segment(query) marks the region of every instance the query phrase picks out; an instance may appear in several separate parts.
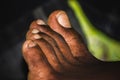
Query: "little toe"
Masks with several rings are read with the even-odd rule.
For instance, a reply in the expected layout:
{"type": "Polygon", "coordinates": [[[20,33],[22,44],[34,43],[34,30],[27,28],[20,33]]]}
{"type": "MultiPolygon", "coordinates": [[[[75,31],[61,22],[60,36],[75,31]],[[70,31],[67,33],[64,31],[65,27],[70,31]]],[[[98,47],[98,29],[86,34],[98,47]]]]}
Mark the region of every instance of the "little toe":
{"type": "Polygon", "coordinates": [[[51,69],[49,64],[45,56],[42,51],[37,44],[38,43],[33,42],[35,41],[28,40],[24,42],[26,43],[23,44],[23,50],[22,48],[23,54],[23,56],[25,60],[28,65],[30,71],[33,71],[38,69],[45,70],[49,70],[50,72],[51,69]]]}

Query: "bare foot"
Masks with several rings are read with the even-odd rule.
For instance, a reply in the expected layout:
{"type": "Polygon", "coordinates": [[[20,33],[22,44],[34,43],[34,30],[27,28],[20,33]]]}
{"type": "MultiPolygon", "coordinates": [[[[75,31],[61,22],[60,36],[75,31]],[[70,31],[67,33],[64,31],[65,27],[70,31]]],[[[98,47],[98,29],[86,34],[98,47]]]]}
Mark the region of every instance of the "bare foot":
{"type": "Polygon", "coordinates": [[[29,69],[29,71],[28,80],[120,80],[119,74],[120,70],[120,62],[113,62],[115,63],[109,62],[103,62],[98,60],[93,56],[90,53],[87,49],[80,35],[73,29],[65,12],[63,11],[54,11],[50,16],[48,20],[48,24],[47,24],[42,20],[37,20],[32,22],[30,26],[30,28],[26,35],[26,40],[23,46],[23,54],[24,58],[28,65],[29,69]]]}

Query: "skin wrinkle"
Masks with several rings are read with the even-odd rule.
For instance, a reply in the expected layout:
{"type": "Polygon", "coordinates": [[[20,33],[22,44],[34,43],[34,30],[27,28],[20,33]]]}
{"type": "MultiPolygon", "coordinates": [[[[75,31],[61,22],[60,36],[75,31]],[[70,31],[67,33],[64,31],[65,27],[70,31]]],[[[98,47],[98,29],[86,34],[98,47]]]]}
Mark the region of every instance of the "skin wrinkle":
{"type": "MultiPolygon", "coordinates": [[[[48,43],[52,43],[52,46],[57,54],[61,54],[62,57],[61,57],[62,59],[59,59],[60,61],[63,63],[64,67],[66,66],[67,68],[69,67],[67,67],[68,65],[71,66],[70,68],[73,68],[74,69],[75,68],[75,65],[70,64],[72,65],[68,64],[70,62],[66,61],[67,62],[67,64],[64,63],[65,60],[66,60],[63,55],[61,54],[61,51],[59,50],[60,48],[57,46],[57,43],[53,39],[51,40],[49,39],[51,37],[47,35],[45,35],[45,33],[39,33],[45,40],[48,41],[48,43]],[[54,43],[52,41],[54,41],[54,43]],[[56,49],[58,49],[57,51],[56,49]],[[53,44],[55,44],[53,45],[53,44]],[[46,37],[47,37],[47,38],[46,37]],[[49,38],[48,38],[49,37],[49,38]],[[48,40],[47,39],[48,39],[48,40]],[[61,61],[62,60],[62,61],[61,61]],[[64,61],[63,60],[64,60],[64,61]],[[65,64],[65,65],[64,64],[65,64]]],[[[57,56],[58,59],[60,55],[57,56]]]]}
{"type": "MultiPolygon", "coordinates": [[[[86,61],[88,60],[92,60],[90,62],[98,62],[98,60],[97,59],[95,60],[95,58],[92,55],[90,55],[90,53],[87,51],[87,47],[85,45],[84,41],[83,41],[81,36],[79,36],[79,33],[76,32],[75,31],[74,29],[67,29],[67,32],[65,31],[65,33],[62,33],[62,36],[64,34],[64,38],[69,37],[68,39],[66,39],[67,44],[69,44],[71,50],[74,57],[77,58],[78,61],[79,61],[78,58],[84,57],[84,56],[89,56],[86,58],[86,61]],[[70,37],[68,35],[70,35],[70,37]],[[80,52],[82,52],[81,54],[80,52]],[[77,45],[77,47],[76,46],[77,45]],[[77,48],[75,49],[75,48],[77,48]],[[69,34],[68,34],[69,33],[69,34]],[[74,43],[73,42],[74,42],[74,43]],[[76,44],[77,43],[77,44],[76,44]],[[73,49],[74,48],[74,49],[73,49]],[[77,52],[76,52],[77,51],[77,52]]],[[[84,60],[83,62],[81,61],[81,59],[80,59],[80,63],[82,62],[82,63],[86,63],[84,60]]],[[[63,30],[64,31],[64,30],[63,30]]],[[[88,63],[88,62],[87,63],[88,63]]]]}
{"type": "Polygon", "coordinates": [[[74,65],[70,64],[68,60],[62,55],[62,52],[61,52],[59,47],[55,41],[51,38],[49,37],[51,36],[46,35],[42,33],[43,34],[39,34],[44,37],[44,39],[48,41],[48,43],[53,43],[51,44],[54,49],[56,53],[57,57],[61,63],[62,65],[63,63],[63,68],[64,66],[66,70],[67,68],[69,72],[70,71],[69,67],[74,69],[75,68],[76,68],[74,65]]]}
{"type": "MultiPolygon", "coordinates": [[[[57,43],[55,42],[56,41],[51,38],[49,38],[51,37],[42,33],[42,36],[44,36],[44,38],[47,42],[48,41],[49,44],[52,43],[51,45],[54,49],[56,53],[58,52],[56,51],[61,52],[59,47],[57,43]]],[[[64,57],[63,54],[62,57],[64,57]]],[[[41,34],[40,33],[40,35],[41,35],[41,34]]],[[[60,54],[61,54],[62,53],[60,53],[60,54]]]]}
{"type": "Polygon", "coordinates": [[[52,46],[50,45],[52,44],[50,44],[46,41],[43,39],[42,40],[38,41],[40,40],[36,40],[36,41],[41,48],[42,50],[45,54],[48,60],[52,66],[55,70],[56,71],[60,72],[63,71],[62,65],[60,65],[60,62],[58,60],[56,55],[55,54],[54,56],[55,52],[52,46]],[[49,57],[48,55],[49,53],[49,57]],[[44,46],[45,45],[47,46],[44,46]]]}

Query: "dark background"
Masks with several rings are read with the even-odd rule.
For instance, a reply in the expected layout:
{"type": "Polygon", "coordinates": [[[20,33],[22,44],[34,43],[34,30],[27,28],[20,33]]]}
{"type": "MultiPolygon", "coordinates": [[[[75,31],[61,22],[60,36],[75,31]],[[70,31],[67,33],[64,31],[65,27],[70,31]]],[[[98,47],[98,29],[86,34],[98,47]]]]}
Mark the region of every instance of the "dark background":
{"type": "MultiPolygon", "coordinates": [[[[79,26],[76,18],[71,9],[67,5],[65,0],[5,0],[2,2],[0,2],[0,46],[0,80],[26,80],[28,69],[27,71],[27,66],[22,56],[21,48],[23,43],[25,39],[25,33],[27,32],[30,22],[38,18],[44,19],[46,21],[49,14],[53,11],[59,9],[65,10],[68,14],[72,23],[73,27],[79,32],[82,33],[79,28],[81,27],[79,26]]],[[[91,21],[95,26],[98,30],[99,29],[107,35],[112,38],[116,40],[120,41],[120,14],[120,9],[119,2],[111,0],[101,1],[103,0],[79,0],[86,14],[91,21]]]]}
{"type": "Polygon", "coordinates": [[[0,2],[0,46],[0,80],[27,80],[27,73],[28,71],[27,66],[22,56],[22,45],[25,40],[25,35],[29,27],[30,23],[31,22],[36,19],[39,18],[46,20],[47,20],[48,15],[53,11],[59,9],[65,10],[69,9],[65,6],[63,6],[67,4],[63,1],[64,2],[57,0],[5,0],[2,2],[0,2]]]}

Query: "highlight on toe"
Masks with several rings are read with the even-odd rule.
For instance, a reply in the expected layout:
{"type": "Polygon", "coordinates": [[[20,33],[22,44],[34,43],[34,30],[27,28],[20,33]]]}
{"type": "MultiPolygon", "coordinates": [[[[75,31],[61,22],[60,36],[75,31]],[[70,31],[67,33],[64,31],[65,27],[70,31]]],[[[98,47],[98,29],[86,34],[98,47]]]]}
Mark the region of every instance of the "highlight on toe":
{"type": "Polygon", "coordinates": [[[43,20],[39,19],[35,21],[37,22],[36,23],[39,25],[46,25],[46,24],[43,20]]]}

